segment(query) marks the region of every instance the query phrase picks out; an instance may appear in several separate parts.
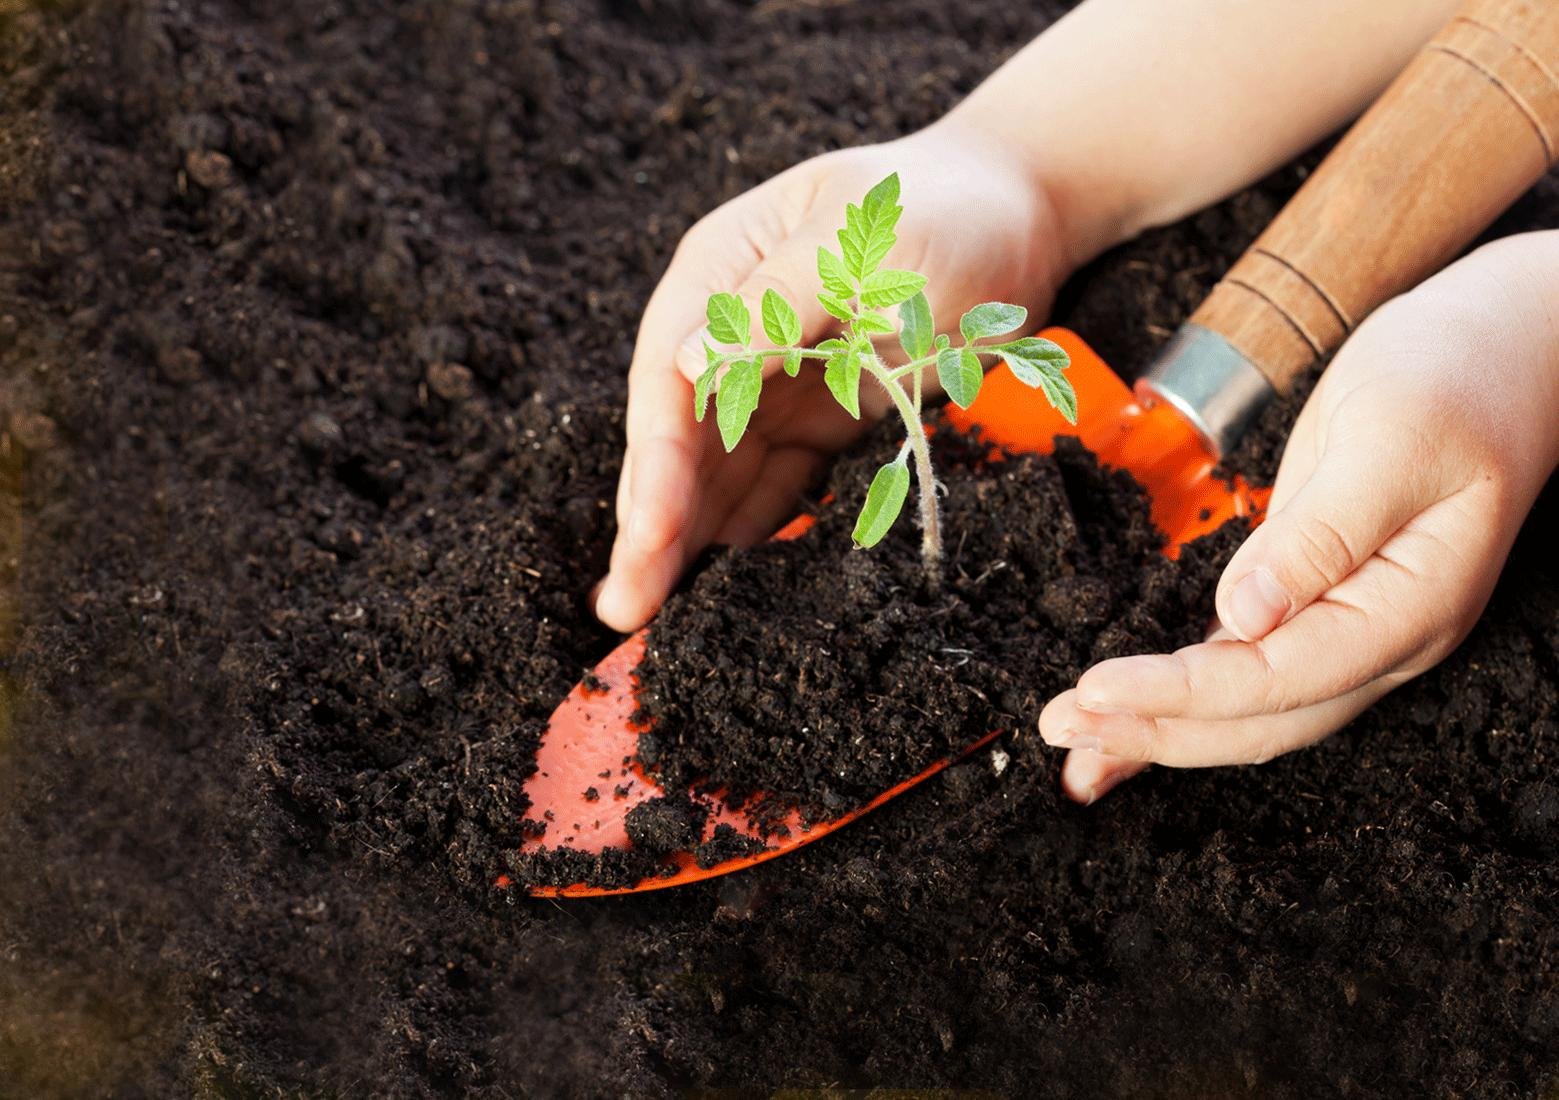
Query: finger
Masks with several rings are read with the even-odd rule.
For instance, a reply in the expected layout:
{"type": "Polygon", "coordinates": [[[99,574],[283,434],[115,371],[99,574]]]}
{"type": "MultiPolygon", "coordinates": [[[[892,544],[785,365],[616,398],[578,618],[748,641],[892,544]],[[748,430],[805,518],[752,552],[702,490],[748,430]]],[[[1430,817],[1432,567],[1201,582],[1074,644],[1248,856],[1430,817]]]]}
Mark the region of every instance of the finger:
{"type": "MultiPolygon", "coordinates": [[[[770,348],[778,346],[767,334],[762,323],[762,303],[765,292],[772,290],[786,300],[795,311],[801,328],[800,344],[813,344],[838,326],[836,322],[823,308],[815,293],[817,241],[825,239],[824,231],[810,232],[805,226],[793,237],[769,249],[733,291],[742,299],[751,316],[753,347],[770,348]]],[[[706,343],[713,345],[705,325],[698,325],[682,339],[677,351],[676,366],[685,379],[695,381],[707,368],[706,343]]],[[[780,369],[782,361],[778,356],[765,359],[765,373],[772,373],[780,369]]]]}
{"type": "Polygon", "coordinates": [[[1090,779],[1095,799],[1151,763],[1172,767],[1201,767],[1264,763],[1278,756],[1319,741],[1361,713],[1400,682],[1397,678],[1380,678],[1325,702],[1277,714],[1231,720],[1205,719],[1145,718],[1133,715],[1099,715],[1077,706],[1075,693],[1059,695],[1041,716],[1041,733],[1047,743],[1073,749],[1072,755],[1081,758],[1067,787],[1069,795],[1088,792],[1090,779]]]}
{"type": "Polygon", "coordinates": [[[1288,499],[1275,508],[1239,549],[1222,575],[1215,601],[1220,620],[1241,640],[1262,639],[1354,572],[1393,534],[1435,500],[1435,482],[1428,472],[1433,465],[1413,453],[1417,444],[1407,435],[1376,432],[1367,437],[1352,435],[1333,438],[1308,477],[1288,499]]]}
{"type": "Polygon", "coordinates": [[[1106,755],[1094,749],[1069,751],[1062,766],[1061,777],[1062,790],[1070,799],[1083,805],[1090,805],[1126,780],[1146,769],[1149,765],[1137,761],[1106,755]]]}
{"type": "Polygon", "coordinates": [[[1347,693],[1375,678],[1407,667],[1418,672],[1433,641],[1446,635],[1445,619],[1466,619],[1466,606],[1476,606],[1482,542],[1476,533],[1466,535],[1467,547],[1450,546],[1436,531],[1463,529],[1465,517],[1450,523],[1446,513],[1460,505],[1448,499],[1416,518],[1343,582],[1260,641],[1246,643],[1223,636],[1166,655],[1133,656],[1105,661],[1086,672],[1077,684],[1081,706],[1101,713],[1123,712],[1160,717],[1227,719],[1293,710],[1347,693]]]}

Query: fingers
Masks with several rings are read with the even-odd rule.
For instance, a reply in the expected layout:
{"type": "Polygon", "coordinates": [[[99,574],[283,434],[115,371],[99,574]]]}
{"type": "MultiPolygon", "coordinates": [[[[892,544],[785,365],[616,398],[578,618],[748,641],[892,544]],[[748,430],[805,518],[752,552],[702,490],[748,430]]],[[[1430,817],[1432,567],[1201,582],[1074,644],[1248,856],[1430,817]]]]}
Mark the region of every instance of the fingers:
{"type": "Polygon", "coordinates": [[[1413,446],[1402,433],[1389,436],[1376,432],[1367,437],[1360,435],[1333,438],[1319,461],[1294,494],[1274,509],[1234,556],[1221,578],[1216,598],[1219,619],[1238,638],[1247,641],[1263,638],[1351,575],[1395,532],[1434,501],[1434,481],[1424,473],[1429,464],[1411,453],[1413,446]]]}
{"type": "Polygon", "coordinates": [[[1152,763],[1172,767],[1200,767],[1264,763],[1280,755],[1316,743],[1351,720],[1394,687],[1397,680],[1382,677],[1341,696],[1314,705],[1276,714],[1231,720],[1150,718],[1133,715],[1100,715],[1079,707],[1075,691],[1063,693],[1047,706],[1040,719],[1040,733],[1047,743],[1072,750],[1063,769],[1063,785],[1069,797],[1086,804],[1152,763]]]}
{"type": "Polygon", "coordinates": [[[625,509],[619,492],[619,530],[614,543],[609,571],[594,597],[596,614],[606,625],[626,633],[646,623],[674,585],[685,560],[684,535],[691,523],[691,503],[699,477],[697,446],[686,439],[667,434],[643,441],[628,454],[622,481],[633,504],[625,509]]]}
{"type": "Polygon", "coordinates": [[[1408,662],[1431,631],[1434,608],[1426,604],[1426,580],[1402,562],[1376,557],[1332,591],[1259,641],[1245,642],[1232,638],[1213,639],[1166,655],[1131,656],[1102,662],[1084,674],[1077,686],[1081,706],[1103,713],[1124,711],[1167,718],[1229,719],[1289,711],[1344,694],[1408,662]]]}
{"type": "Polygon", "coordinates": [[[1063,765],[1061,775],[1061,785],[1064,793],[1072,800],[1086,806],[1098,800],[1121,783],[1147,769],[1148,764],[1120,757],[1104,755],[1094,749],[1068,751],[1063,765]]]}

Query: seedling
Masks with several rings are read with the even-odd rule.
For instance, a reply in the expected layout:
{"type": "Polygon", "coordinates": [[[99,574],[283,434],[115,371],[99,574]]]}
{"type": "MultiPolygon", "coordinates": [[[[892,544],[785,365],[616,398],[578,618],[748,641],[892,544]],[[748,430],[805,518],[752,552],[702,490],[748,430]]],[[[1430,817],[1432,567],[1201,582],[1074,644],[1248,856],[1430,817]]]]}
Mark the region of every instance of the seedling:
{"type": "Polygon", "coordinates": [[[1069,422],[1076,423],[1077,404],[1074,389],[1064,375],[1070,357],[1057,343],[1031,336],[993,344],[976,344],[977,340],[1008,335],[1026,324],[1026,308],[994,301],[974,306],[959,321],[960,344],[936,332],[922,274],[879,266],[897,240],[894,229],[901,214],[899,177],[894,172],[871,189],[860,205],[847,204],[845,227],[838,231],[839,254],[819,246],[816,265],[823,290],[817,296],[824,309],[842,323],[839,335],[810,346],[801,345],[802,328],[794,306],[774,290],[765,290],[761,302],[761,327],[773,347],[753,347],[750,310],[736,293],[716,293],[707,302],[708,334],[718,344],[735,346],[725,351],[705,342],[707,367],[695,383],[694,412],[701,422],[714,390],[717,424],[727,452],[739,443],[760,400],[765,359],[780,357],[785,373],[795,378],[804,360],[822,360],[826,387],[850,416],[860,418],[860,379],[867,374],[885,390],[902,420],[907,436],[896,457],[876,471],[852,534],[857,547],[872,547],[885,536],[902,511],[910,486],[909,460],[914,460],[923,538],[922,553],[929,584],[939,584],[942,549],[937,491],[927,436],[921,421],[925,371],[932,368],[950,400],[965,409],[974,402],[984,378],[983,356],[1002,360],[1020,381],[1041,391],[1069,422]],[[878,354],[872,338],[895,333],[907,361],[891,366],[878,354]],[[897,306],[898,324],[882,311],[897,306]]]}

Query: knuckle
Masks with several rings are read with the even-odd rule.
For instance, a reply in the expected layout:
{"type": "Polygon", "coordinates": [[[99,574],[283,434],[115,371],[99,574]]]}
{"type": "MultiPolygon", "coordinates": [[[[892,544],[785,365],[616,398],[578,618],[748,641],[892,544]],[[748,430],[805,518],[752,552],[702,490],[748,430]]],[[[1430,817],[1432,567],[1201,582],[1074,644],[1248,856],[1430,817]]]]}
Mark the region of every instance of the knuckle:
{"type": "Polygon", "coordinates": [[[1257,693],[1257,702],[1261,713],[1270,714],[1282,713],[1294,709],[1297,702],[1297,694],[1289,680],[1274,664],[1264,644],[1254,643],[1249,648],[1252,662],[1247,674],[1259,685],[1257,693]]]}
{"type": "Polygon", "coordinates": [[[1309,574],[1304,580],[1319,583],[1323,590],[1332,586],[1352,572],[1356,563],[1356,553],[1346,537],[1337,526],[1321,516],[1310,515],[1294,523],[1292,533],[1297,559],[1301,563],[1301,568],[1309,574]]]}

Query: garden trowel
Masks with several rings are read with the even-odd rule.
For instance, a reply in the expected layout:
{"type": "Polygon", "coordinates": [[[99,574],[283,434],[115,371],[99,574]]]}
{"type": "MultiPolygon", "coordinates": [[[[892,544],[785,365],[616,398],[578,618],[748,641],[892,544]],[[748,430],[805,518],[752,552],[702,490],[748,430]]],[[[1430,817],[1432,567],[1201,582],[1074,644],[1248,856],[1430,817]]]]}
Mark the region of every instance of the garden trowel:
{"type": "MultiPolygon", "coordinates": [[[[1374,308],[1423,279],[1456,255],[1554,164],[1559,141],[1559,4],[1542,0],[1474,0],[1424,49],[1350,132],[1162,350],[1132,390],[1072,332],[1054,328],[1041,333],[1067,350],[1080,414],[1074,427],[1002,366],[992,372],[969,410],[948,409],[948,420],[994,446],[1016,451],[1048,451],[1057,435],[1076,435],[1107,465],[1128,470],[1146,489],[1170,553],[1236,515],[1259,519],[1265,493],[1219,475],[1215,468],[1271,399],[1336,350],[1374,308]]],[[[539,747],[536,772],[526,783],[530,819],[547,825],[521,852],[560,847],[592,852],[630,846],[624,818],[635,805],[665,793],[636,761],[635,670],[646,649],[645,630],[623,641],[557,709],[539,747]]],[[[838,818],[818,824],[791,812],[779,837],[757,798],[734,810],[716,794],[692,793],[710,809],[705,838],[724,824],[764,845],[738,858],[699,862],[691,850],[665,858],[659,872],[633,886],[605,889],[576,884],[530,888],[534,894],[572,896],[624,893],[678,885],[737,870],[788,852],[839,828],[948,766],[946,758],[838,818]]],[[[796,537],[811,523],[803,516],[775,537],[796,537]]],[[[960,754],[972,753],[999,735],[995,730],[960,754]]]]}

